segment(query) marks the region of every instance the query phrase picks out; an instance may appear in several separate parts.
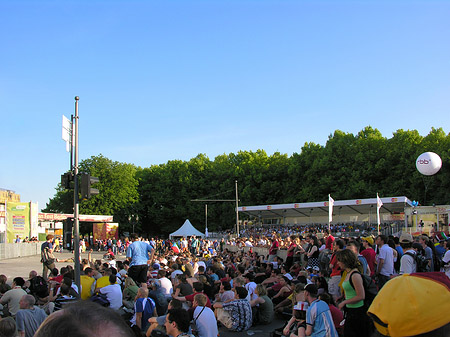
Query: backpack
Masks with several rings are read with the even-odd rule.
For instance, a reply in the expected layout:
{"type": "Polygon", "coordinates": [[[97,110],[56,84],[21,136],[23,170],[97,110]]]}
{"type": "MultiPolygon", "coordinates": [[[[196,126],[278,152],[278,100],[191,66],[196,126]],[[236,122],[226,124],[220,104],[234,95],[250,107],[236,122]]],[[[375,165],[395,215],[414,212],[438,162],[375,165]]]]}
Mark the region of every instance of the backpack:
{"type": "Polygon", "coordinates": [[[36,296],[40,298],[44,298],[48,296],[49,293],[47,283],[45,279],[41,276],[35,276],[35,277],[31,279],[30,290],[31,294],[36,296]]]}
{"type": "Polygon", "coordinates": [[[326,249],[321,252],[320,251],[319,258],[320,270],[327,273],[328,275],[332,272],[331,271],[329,267],[332,255],[328,249],[326,249]]]}
{"type": "Polygon", "coordinates": [[[412,254],[414,253],[406,252],[405,254],[410,256],[413,257],[413,258],[416,263],[416,272],[429,272],[430,270],[429,264],[429,259],[420,253],[412,254]]]}
{"type": "Polygon", "coordinates": [[[378,294],[378,289],[375,283],[375,282],[370,276],[364,275],[356,271],[350,274],[349,279],[350,284],[354,289],[354,286],[352,280],[352,275],[355,273],[361,275],[362,280],[365,294],[364,305],[367,308],[369,308],[377,294],[378,294]]]}

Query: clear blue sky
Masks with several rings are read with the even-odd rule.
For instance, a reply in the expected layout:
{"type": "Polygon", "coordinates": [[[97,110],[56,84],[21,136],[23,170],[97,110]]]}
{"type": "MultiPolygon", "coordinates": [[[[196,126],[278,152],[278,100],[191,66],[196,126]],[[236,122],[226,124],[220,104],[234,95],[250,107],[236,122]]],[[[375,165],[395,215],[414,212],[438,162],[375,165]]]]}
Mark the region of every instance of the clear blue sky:
{"type": "Polygon", "coordinates": [[[243,150],[263,149],[269,154],[278,151],[289,155],[300,150],[306,141],[324,145],[334,129],[356,133],[368,125],[378,129],[389,139],[397,129],[416,129],[425,136],[434,125],[449,133],[450,106],[450,1],[285,1],[281,0],[205,1],[40,1],[2,0],[0,4],[1,51],[0,56],[0,140],[1,144],[0,187],[17,191],[23,201],[38,201],[40,209],[53,196],[61,174],[69,167],[69,156],[61,139],[61,120],[63,114],[69,117],[74,111],[74,96],[80,96],[80,160],[101,154],[113,160],[147,167],[174,159],[188,160],[203,152],[212,160],[218,155],[243,150]]]}

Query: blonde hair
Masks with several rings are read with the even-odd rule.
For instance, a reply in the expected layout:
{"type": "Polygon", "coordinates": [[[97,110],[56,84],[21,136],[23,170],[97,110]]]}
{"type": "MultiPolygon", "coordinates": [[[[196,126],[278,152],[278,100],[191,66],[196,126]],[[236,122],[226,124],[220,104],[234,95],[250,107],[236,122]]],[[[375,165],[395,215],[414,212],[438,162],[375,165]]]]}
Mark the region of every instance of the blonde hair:
{"type": "Polygon", "coordinates": [[[207,298],[206,295],[202,294],[196,294],[194,297],[194,301],[196,301],[199,307],[200,306],[206,306],[207,302],[207,298]]]}
{"type": "Polygon", "coordinates": [[[267,290],[265,286],[266,285],[260,284],[259,283],[256,287],[255,291],[256,291],[259,296],[263,296],[267,295],[267,290]]]}

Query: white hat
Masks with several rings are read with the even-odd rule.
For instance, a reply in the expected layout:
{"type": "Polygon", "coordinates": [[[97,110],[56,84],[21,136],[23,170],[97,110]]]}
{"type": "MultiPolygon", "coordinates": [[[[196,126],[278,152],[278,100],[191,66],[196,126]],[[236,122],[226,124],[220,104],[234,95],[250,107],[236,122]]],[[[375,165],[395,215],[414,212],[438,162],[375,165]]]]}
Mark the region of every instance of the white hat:
{"type": "Polygon", "coordinates": [[[293,309],[295,310],[306,311],[309,307],[309,306],[308,302],[305,302],[299,301],[294,307],[293,309]]]}

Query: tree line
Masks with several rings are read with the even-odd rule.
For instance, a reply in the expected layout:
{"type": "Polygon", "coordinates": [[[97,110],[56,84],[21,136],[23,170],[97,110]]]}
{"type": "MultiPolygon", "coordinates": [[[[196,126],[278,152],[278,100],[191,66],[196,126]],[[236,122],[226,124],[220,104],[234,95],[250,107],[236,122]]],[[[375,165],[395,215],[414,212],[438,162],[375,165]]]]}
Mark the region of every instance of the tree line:
{"type": "MultiPolygon", "coordinates": [[[[383,137],[379,130],[367,126],[356,135],[338,130],[331,134],[324,146],[310,142],[305,143],[299,152],[290,156],[278,152],[268,155],[264,150],[248,151],[220,155],[211,160],[203,153],[187,161],[171,160],[166,163],[143,168],[127,163],[117,162],[100,155],[84,160],[80,163],[80,172],[86,172],[101,179],[96,186],[101,193],[88,200],[80,201],[80,213],[114,215],[114,221],[120,223],[120,231],[130,231],[134,223],[136,230],[153,235],[166,235],[175,230],[188,218],[199,230],[205,226],[205,202],[195,202],[194,199],[235,199],[235,180],[238,180],[239,206],[302,202],[325,201],[330,193],[335,200],[357,199],[374,197],[378,192],[380,196],[406,196],[412,200],[418,200],[422,205],[445,204],[450,203],[450,134],[446,134],[442,128],[432,128],[428,135],[422,137],[417,130],[398,130],[389,138],[383,137]],[[423,176],[416,170],[415,161],[420,154],[428,151],[435,152],[443,159],[442,169],[435,176],[423,176]]],[[[212,202],[208,203],[208,227],[210,231],[231,229],[235,223],[235,202],[212,202]]],[[[45,212],[73,213],[73,191],[65,190],[58,184],[55,196],[48,202],[45,212]]]]}

